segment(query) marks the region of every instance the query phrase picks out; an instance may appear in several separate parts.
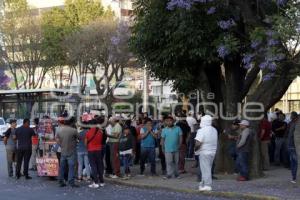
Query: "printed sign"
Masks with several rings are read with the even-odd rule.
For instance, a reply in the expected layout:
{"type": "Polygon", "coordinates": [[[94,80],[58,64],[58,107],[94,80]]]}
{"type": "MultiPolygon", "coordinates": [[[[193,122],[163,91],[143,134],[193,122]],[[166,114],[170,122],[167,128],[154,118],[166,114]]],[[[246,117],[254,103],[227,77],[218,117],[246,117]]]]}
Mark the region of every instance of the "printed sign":
{"type": "Polygon", "coordinates": [[[45,176],[54,177],[58,176],[59,169],[59,165],[58,160],[57,158],[37,158],[36,160],[37,164],[37,168],[38,176],[45,176]]]}

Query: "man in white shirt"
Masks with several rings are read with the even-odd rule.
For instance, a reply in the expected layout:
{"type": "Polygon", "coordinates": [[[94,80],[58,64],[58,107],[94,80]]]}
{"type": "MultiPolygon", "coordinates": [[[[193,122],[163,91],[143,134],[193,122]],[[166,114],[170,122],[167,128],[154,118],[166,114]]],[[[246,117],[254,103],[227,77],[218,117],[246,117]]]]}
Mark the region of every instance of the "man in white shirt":
{"type": "Polygon", "coordinates": [[[218,140],[218,134],[216,129],[212,126],[212,122],[213,118],[208,115],[206,115],[201,118],[200,128],[197,132],[197,134],[195,140],[196,141],[195,148],[195,154],[199,156],[200,168],[202,176],[202,181],[200,182],[199,189],[201,191],[211,191],[212,189],[212,167],[216,152],[217,148],[218,140]]]}
{"type": "Polygon", "coordinates": [[[187,157],[189,158],[193,158],[194,149],[195,139],[194,141],[196,134],[196,128],[197,122],[195,118],[193,117],[193,113],[191,110],[188,114],[188,117],[187,115],[186,120],[191,130],[190,132],[190,136],[187,137],[189,138],[188,145],[188,153],[187,157]]]}

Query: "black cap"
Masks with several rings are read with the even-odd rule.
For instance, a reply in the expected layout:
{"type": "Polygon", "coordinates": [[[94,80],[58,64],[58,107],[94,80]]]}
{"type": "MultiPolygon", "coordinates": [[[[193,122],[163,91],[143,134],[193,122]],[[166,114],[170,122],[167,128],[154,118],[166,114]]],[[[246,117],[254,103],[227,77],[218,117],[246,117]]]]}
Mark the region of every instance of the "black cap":
{"type": "Polygon", "coordinates": [[[232,124],[233,125],[239,125],[240,121],[240,120],[237,119],[233,121],[232,124]]]}

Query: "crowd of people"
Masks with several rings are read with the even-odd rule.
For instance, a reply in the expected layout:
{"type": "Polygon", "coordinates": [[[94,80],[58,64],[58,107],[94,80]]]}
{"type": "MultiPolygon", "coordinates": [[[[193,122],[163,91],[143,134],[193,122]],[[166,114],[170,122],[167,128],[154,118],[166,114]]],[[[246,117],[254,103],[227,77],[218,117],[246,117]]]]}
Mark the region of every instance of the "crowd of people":
{"type": "MultiPolygon", "coordinates": [[[[46,137],[44,132],[54,134],[47,137],[56,141],[51,150],[56,153],[59,164],[59,174],[58,179],[60,187],[64,187],[68,184],[73,187],[79,187],[75,181],[90,181],[89,188],[104,187],[104,176],[114,179],[121,178],[125,180],[132,178],[131,167],[138,164],[140,169],[138,175],[145,176],[147,166],[151,166],[149,175],[154,176],[162,175],[165,180],[173,178],[179,179],[181,174],[186,173],[185,162],[186,158],[195,158],[196,166],[199,166],[198,174],[200,191],[211,191],[215,159],[217,151],[219,133],[225,134],[228,141],[228,153],[234,164],[234,172],[238,174],[238,181],[249,181],[249,162],[252,138],[255,134],[248,120],[234,120],[228,129],[221,131],[216,126],[216,121],[211,115],[203,115],[200,119],[195,119],[192,112],[187,113],[183,112],[174,117],[170,115],[162,116],[160,120],[153,120],[146,113],[132,120],[116,116],[106,117],[84,113],[78,123],[75,118],[65,116],[59,117],[53,129],[54,122],[46,115],[42,120],[34,119],[35,126],[31,128],[29,119],[24,119],[23,126],[17,128],[16,120],[10,120],[10,127],[4,135],[4,143],[6,148],[8,173],[9,177],[15,177],[19,180],[22,175],[27,179],[32,179],[27,170],[37,170],[36,156],[43,153],[39,143],[46,137]],[[157,174],[157,154],[160,161],[162,174],[157,174]],[[23,165],[23,173],[20,172],[23,165]],[[16,167],[13,166],[16,160],[16,167]]],[[[290,123],[285,122],[285,116],[281,111],[271,114],[271,121],[267,115],[260,123],[259,133],[262,161],[264,170],[270,169],[270,161],[277,165],[284,164],[291,168],[293,181],[296,182],[297,166],[297,158],[293,136],[295,129],[295,124],[298,118],[298,114],[292,111],[290,123]]]]}

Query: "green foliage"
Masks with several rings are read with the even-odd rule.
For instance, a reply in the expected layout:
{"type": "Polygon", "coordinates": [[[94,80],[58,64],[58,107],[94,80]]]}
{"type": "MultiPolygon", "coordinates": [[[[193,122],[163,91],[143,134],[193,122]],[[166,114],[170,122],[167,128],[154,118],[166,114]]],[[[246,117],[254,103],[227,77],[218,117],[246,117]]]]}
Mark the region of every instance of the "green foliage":
{"type": "MultiPolygon", "coordinates": [[[[254,54],[259,55],[256,64],[258,65],[262,62],[267,61],[271,64],[276,58],[276,67],[287,56],[282,54],[288,52],[283,50],[281,44],[285,45],[290,50],[288,43],[299,41],[299,1],[288,1],[289,4],[277,5],[275,1],[257,1],[240,3],[240,1],[215,1],[203,3],[199,3],[195,2],[190,9],[185,9],[177,8],[173,10],[168,10],[167,7],[168,0],[135,0],[135,11],[136,16],[131,43],[131,47],[140,60],[147,64],[153,75],[163,80],[173,80],[175,88],[183,92],[191,90],[201,86],[201,80],[198,80],[199,75],[212,66],[218,66],[227,61],[241,62],[237,66],[243,66],[242,59],[245,54],[254,54]],[[208,14],[207,11],[212,5],[217,11],[213,14],[208,14]],[[253,42],[260,43],[258,50],[251,47],[253,42]],[[276,32],[269,37],[269,31],[276,32]]],[[[240,75],[245,75],[248,70],[240,69],[245,72],[240,75]]],[[[249,65],[250,60],[245,59],[249,65]]],[[[244,76],[239,79],[244,80],[244,76]]]]}
{"type": "Polygon", "coordinates": [[[130,44],[132,49],[139,59],[146,62],[150,70],[157,77],[163,80],[175,80],[175,84],[178,88],[185,89],[188,84],[192,85],[191,81],[202,65],[201,62],[210,63],[218,61],[216,57],[215,45],[214,41],[219,31],[216,23],[214,23],[216,15],[207,17],[206,11],[195,8],[190,10],[182,10],[170,11],[166,10],[166,5],[169,0],[157,0],[143,1],[136,1],[135,8],[135,14],[138,16],[132,31],[133,33],[130,44]]]}
{"type": "Polygon", "coordinates": [[[48,65],[55,66],[61,66],[66,64],[66,53],[62,43],[67,35],[71,33],[74,29],[67,20],[65,11],[61,9],[57,8],[54,8],[49,11],[43,14],[42,19],[43,46],[43,49],[48,62],[48,65]]]}
{"type": "Polygon", "coordinates": [[[66,0],[65,3],[65,10],[67,18],[67,19],[70,23],[72,25],[75,27],[86,25],[92,21],[97,19],[99,17],[103,16],[104,12],[105,13],[104,9],[99,1],[93,0],[66,0]]]}

